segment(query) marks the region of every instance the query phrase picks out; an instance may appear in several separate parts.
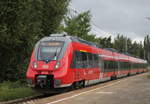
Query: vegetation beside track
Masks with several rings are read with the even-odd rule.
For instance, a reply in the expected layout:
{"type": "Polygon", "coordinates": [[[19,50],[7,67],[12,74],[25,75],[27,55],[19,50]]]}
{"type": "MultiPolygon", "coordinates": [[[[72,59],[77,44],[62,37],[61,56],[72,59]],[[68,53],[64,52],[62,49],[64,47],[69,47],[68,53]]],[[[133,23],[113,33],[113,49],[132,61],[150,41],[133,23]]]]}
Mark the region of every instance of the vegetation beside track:
{"type": "Polygon", "coordinates": [[[147,75],[146,78],[149,79],[150,79],[150,75],[147,75]]]}
{"type": "Polygon", "coordinates": [[[11,82],[7,81],[7,82],[0,83],[0,102],[6,101],[13,100],[21,98],[22,98],[33,96],[38,94],[36,93],[32,90],[32,89],[28,87],[24,84],[21,84],[19,81],[15,82],[11,82]]]}

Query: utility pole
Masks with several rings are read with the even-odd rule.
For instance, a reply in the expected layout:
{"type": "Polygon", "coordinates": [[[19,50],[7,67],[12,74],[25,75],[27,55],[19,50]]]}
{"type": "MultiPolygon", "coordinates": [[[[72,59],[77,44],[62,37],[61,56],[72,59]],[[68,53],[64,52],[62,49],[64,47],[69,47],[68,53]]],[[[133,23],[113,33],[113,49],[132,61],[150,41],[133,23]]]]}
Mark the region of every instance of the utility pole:
{"type": "Polygon", "coordinates": [[[144,60],[146,60],[146,58],[145,55],[146,57],[145,52],[145,48],[144,50],[144,60]]]}
{"type": "Polygon", "coordinates": [[[146,19],[150,20],[150,17],[146,17],[146,19]]]}
{"type": "Polygon", "coordinates": [[[148,63],[150,63],[150,52],[148,52],[148,63]]]}
{"type": "Polygon", "coordinates": [[[125,50],[127,54],[128,52],[128,47],[127,40],[128,40],[126,35],[125,40],[125,50]]]}

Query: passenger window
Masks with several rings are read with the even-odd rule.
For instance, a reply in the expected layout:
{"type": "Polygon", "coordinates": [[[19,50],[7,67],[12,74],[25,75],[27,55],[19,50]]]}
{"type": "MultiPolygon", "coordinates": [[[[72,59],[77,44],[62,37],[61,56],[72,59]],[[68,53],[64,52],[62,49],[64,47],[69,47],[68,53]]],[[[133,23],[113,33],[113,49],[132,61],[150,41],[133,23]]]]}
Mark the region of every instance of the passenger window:
{"type": "Polygon", "coordinates": [[[85,52],[81,52],[82,62],[81,60],[82,67],[80,68],[86,68],[88,64],[87,61],[87,53],[85,52]]]}
{"type": "Polygon", "coordinates": [[[110,72],[115,70],[118,69],[119,65],[117,61],[106,61],[105,59],[104,64],[104,72],[110,72]]]}
{"type": "Polygon", "coordinates": [[[74,51],[73,54],[71,64],[71,66],[69,67],[74,68],[96,68],[100,67],[102,63],[101,63],[99,58],[100,58],[98,54],[87,53],[87,52],[74,51]]]}
{"type": "Polygon", "coordinates": [[[94,67],[93,63],[94,64],[93,58],[93,54],[89,53],[88,54],[88,68],[90,68],[94,67]]]}
{"type": "Polygon", "coordinates": [[[94,58],[94,63],[93,61],[94,65],[93,66],[95,67],[99,67],[99,56],[97,54],[93,54],[94,58]]]}

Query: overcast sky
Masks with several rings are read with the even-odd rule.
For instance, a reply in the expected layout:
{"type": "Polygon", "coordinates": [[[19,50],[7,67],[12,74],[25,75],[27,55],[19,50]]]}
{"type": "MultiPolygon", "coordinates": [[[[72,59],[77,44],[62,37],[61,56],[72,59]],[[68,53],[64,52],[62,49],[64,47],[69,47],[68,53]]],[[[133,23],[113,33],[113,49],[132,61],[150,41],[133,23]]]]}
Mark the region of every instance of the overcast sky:
{"type": "Polygon", "coordinates": [[[108,34],[104,34],[108,32],[108,33],[112,34],[113,38],[117,33],[121,33],[126,35],[134,40],[138,40],[136,41],[142,40],[148,34],[150,34],[150,20],[147,20],[146,17],[150,17],[150,0],[72,0],[71,5],[71,6],[79,12],[83,12],[89,10],[91,11],[92,16],[92,20],[94,24],[95,24],[102,29],[102,31],[98,29],[94,26],[94,29],[91,30],[96,33],[99,36],[108,36],[108,34]]]}

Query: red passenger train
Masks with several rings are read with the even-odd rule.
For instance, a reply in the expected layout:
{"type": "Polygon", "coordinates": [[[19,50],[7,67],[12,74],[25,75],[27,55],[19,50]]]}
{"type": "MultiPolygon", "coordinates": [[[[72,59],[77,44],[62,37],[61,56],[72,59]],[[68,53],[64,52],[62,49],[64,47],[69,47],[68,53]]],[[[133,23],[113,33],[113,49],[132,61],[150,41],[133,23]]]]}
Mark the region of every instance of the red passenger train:
{"type": "Polygon", "coordinates": [[[28,84],[33,86],[34,88],[43,89],[48,89],[51,91],[53,89],[57,89],[64,88],[72,86],[76,88],[78,88],[104,81],[134,74],[144,72],[146,67],[147,67],[147,61],[127,55],[119,53],[113,49],[104,49],[100,48],[96,45],[94,43],[88,42],[79,38],[65,35],[57,34],[55,34],[48,37],[45,37],[39,41],[36,45],[31,57],[30,63],[27,71],[26,76],[28,84]]]}

